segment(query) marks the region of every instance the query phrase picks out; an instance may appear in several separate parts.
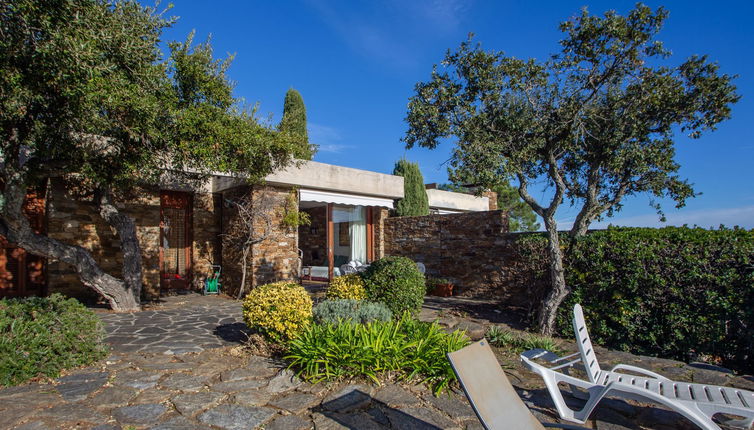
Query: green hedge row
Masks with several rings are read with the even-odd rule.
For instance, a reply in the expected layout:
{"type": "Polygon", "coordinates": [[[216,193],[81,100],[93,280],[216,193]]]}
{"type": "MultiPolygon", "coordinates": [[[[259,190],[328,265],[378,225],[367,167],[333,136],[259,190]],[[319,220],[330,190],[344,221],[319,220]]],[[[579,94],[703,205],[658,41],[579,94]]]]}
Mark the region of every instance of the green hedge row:
{"type": "Polygon", "coordinates": [[[101,323],[95,314],[75,299],[67,299],[58,293],[46,298],[6,299],[0,300],[0,386],[14,385],[39,376],[56,377],[62,369],[71,368],[92,363],[106,356],[108,348],[102,343],[104,332],[101,323]]]}
{"type": "MultiPolygon", "coordinates": [[[[573,303],[582,303],[591,335],[597,344],[633,353],[685,360],[702,360],[720,363],[739,370],[754,371],[754,230],[730,229],[707,230],[702,228],[668,227],[659,229],[645,228],[613,228],[592,232],[572,243],[566,238],[565,249],[571,249],[565,263],[567,284],[573,290],[559,310],[558,327],[564,337],[573,337],[571,321],[573,303]]],[[[547,272],[543,264],[545,236],[530,235],[520,238],[520,249],[532,256],[533,267],[543,278],[547,272]]]]}

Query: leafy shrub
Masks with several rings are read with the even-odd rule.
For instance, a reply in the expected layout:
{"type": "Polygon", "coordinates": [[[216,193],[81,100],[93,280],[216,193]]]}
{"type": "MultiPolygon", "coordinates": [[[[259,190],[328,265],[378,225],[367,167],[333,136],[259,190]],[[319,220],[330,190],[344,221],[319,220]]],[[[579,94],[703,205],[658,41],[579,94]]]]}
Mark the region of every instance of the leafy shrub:
{"type": "Polygon", "coordinates": [[[510,331],[503,328],[499,326],[490,326],[487,330],[485,336],[489,343],[495,346],[502,347],[510,347],[514,345],[517,339],[517,337],[510,331]]]}
{"type": "Polygon", "coordinates": [[[379,384],[379,376],[389,373],[398,372],[398,378],[406,380],[421,377],[423,381],[431,384],[435,393],[442,392],[455,377],[446,357],[447,353],[460,349],[469,344],[469,339],[461,332],[445,333],[437,323],[425,323],[414,320],[407,312],[398,320],[360,324],[315,324],[310,326],[288,344],[289,352],[285,359],[291,360],[291,367],[298,369],[298,374],[311,382],[347,377],[366,376],[379,384]]]}
{"type": "Polygon", "coordinates": [[[48,298],[0,299],[0,385],[14,385],[38,376],[57,377],[62,369],[71,368],[89,364],[107,356],[107,346],[103,344],[104,332],[101,322],[94,313],[74,299],[68,299],[59,294],[53,294],[48,298]]]}
{"type": "MultiPolygon", "coordinates": [[[[748,372],[754,371],[754,231],[736,228],[712,230],[686,227],[644,228],[612,228],[592,232],[572,243],[566,234],[561,234],[561,244],[572,252],[564,260],[566,282],[573,291],[559,308],[557,323],[560,333],[567,337],[573,337],[571,322],[573,304],[581,302],[593,342],[607,347],[639,354],[687,360],[703,357],[721,361],[725,366],[748,372]]],[[[537,234],[521,235],[516,243],[521,265],[516,283],[524,283],[538,294],[529,297],[530,303],[539,303],[546,289],[538,287],[549,283],[546,261],[546,236],[537,234]]]]}
{"type": "Polygon", "coordinates": [[[289,282],[278,282],[260,286],[252,290],[245,298],[243,304],[243,316],[248,327],[262,334],[271,340],[278,341],[289,339],[293,337],[310,323],[312,316],[312,301],[309,295],[303,287],[295,283],[289,282]]]}
{"type": "Polygon", "coordinates": [[[563,333],[570,333],[573,303],[582,303],[591,335],[596,343],[635,353],[687,360],[700,353],[722,358],[725,365],[750,371],[754,370],[754,231],[731,229],[708,230],[700,228],[668,227],[659,229],[641,228],[614,228],[592,233],[578,240],[567,265],[566,279],[573,292],[560,308],[558,324],[563,333]]]}
{"type": "Polygon", "coordinates": [[[386,257],[372,263],[363,275],[364,283],[368,298],[372,301],[382,302],[396,315],[400,315],[406,311],[414,312],[419,310],[423,302],[426,289],[424,276],[413,261],[404,257],[386,257]]]}
{"type": "Polygon", "coordinates": [[[314,309],[313,315],[315,323],[328,323],[335,324],[346,321],[357,323],[368,323],[374,321],[389,321],[392,317],[392,313],[384,304],[361,301],[350,299],[338,299],[334,300],[326,300],[317,305],[314,309]]]}
{"type": "Polygon", "coordinates": [[[366,291],[364,287],[364,282],[360,274],[350,274],[336,277],[331,281],[327,291],[327,299],[344,299],[363,300],[367,298],[366,291]]]}

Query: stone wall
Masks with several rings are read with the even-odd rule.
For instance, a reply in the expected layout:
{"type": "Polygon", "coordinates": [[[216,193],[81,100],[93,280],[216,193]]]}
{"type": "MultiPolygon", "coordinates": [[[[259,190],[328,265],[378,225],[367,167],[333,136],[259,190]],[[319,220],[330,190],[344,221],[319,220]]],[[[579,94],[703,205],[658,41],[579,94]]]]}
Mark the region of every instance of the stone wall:
{"type": "Polygon", "coordinates": [[[393,255],[404,256],[425,264],[428,276],[448,278],[454,282],[455,286],[454,294],[469,297],[478,297],[515,298],[521,288],[517,283],[515,289],[508,281],[517,255],[514,248],[515,236],[508,233],[508,221],[503,211],[486,211],[459,214],[433,215],[414,217],[392,217],[384,220],[385,229],[384,248],[385,255],[393,255]]]}
{"type": "MultiPolygon", "coordinates": [[[[67,194],[61,183],[53,182],[48,203],[48,236],[69,244],[76,244],[90,251],[102,269],[118,278],[122,277],[122,256],[119,239],[112,228],[100,217],[94,205],[88,201],[79,200],[67,194]]],[[[142,253],[143,288],[142,299],[154,299],[160,295],[160,275],[159,271],[160,207],[159,193],[153,192],[128,201],[115,202],[118,209],[135,220],[137,235],[142,253]]],[[[209,271],[210,261],[219,261],[220,208],[218,195],[195,193],[193,212],[193,257],[194,289],[199,288],[201,282],[209,271]]],[[[73,268],[59,261],[50,261],[48,268],[49,292],[59,292],[70,296],[92,301],[100,299],[94,291],[82,285],[73,268]]]]}
{"type": "Polygon", "coordinates": [[[389,216],[389,209],[382,207],[372,207],[373,215],[374,237],[374,249],[375,259],[379,259],[385,256],[385,233],[386,229],[385,222],[389,216]]]}
{"type": "MultiPolygon", "coordinates": [[[[254,213],[253,225],[256,236],[262,238],[267,228],[267,218],[270,222],[271,233],[265,240],[252,246],[250,255],[247,256],[247,278],[245,292],[256,286],[275,281],[298,279],[298,235],[296,230],[284,226],[282,222],[285,212],[286,202],[291,192],[290,188],[263,186],[251,187],[245,186],[231,189],[223,193],[223,199],[236,200],[250,196],[254,213]]],[[[224,289],[230,293],[237,293],[242,277],[242,251],[228,236],[223,236],[222,258],[223,262],[223,279],[224,289]]],[[[225,205],[223,216],[223,230],[228,231],[233,230],[233,224],[238,222],[238,210],[232,205],[225,205]]]]}

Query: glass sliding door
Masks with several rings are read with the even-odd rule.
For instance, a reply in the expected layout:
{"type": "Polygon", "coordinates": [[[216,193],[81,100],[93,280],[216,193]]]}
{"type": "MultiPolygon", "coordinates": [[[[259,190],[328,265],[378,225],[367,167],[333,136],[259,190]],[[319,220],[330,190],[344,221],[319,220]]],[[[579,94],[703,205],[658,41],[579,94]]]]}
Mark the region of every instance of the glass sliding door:
{"type": "Polygon", "coordinates": [[[356,206],[334,205],[332,211],[333,239],[333,263],[335,267],[339,267],[352,261],[367,265],[367,224],[366,207],[362,206],[356,206]]]}

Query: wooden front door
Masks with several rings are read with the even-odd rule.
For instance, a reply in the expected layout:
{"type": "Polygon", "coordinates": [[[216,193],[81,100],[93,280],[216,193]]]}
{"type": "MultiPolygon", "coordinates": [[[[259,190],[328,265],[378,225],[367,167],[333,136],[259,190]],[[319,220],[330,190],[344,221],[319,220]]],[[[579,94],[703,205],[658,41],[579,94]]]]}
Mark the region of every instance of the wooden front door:
{"type": "Polygon", "coordinates": [[[168,289],[186,289],[190,287],[192,278],[192,197],[190,193],[170,191],[162,191],[160,197],[161,204],[160,233],[160,268],[161,288],[168,289]]]}
{"type": "MultiPolygon", "coordinates": [[[[31,254],[9,242],[4,237],[0,235],[0,297],[20,297],[34,295],[46,295],[46,258],[31,254]]],[[[44,192],[40,190],[30,190],[27,194],[24,206],[24,212],[33,230],[38,234],[45,234],[45,203],[44,192]]]]}

